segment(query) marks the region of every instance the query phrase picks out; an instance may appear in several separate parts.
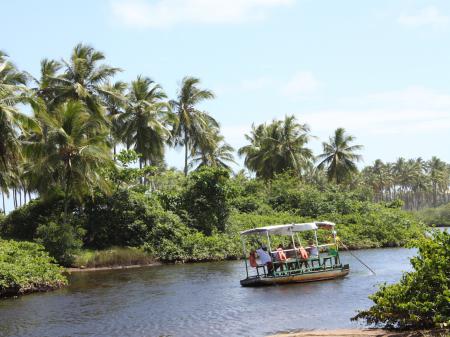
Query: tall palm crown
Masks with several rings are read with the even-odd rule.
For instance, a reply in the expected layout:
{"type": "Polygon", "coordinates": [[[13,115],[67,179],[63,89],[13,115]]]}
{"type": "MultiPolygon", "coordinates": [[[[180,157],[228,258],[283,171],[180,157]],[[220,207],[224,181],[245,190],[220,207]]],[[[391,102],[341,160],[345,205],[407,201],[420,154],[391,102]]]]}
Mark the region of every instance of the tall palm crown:
{"type": "Polygon", "coordinates": [[[239,149],[239,155],[245,155],[245,159],[244,163],[249,170],[256,172],[257,176],[267,179],[271,179],[277,174],[291,170],[300,175],[301,171],[313,157],[312,151],[305,146],[310,139],[309,128],[306,124],[299,124],[294,116],[286,116],[284,120],[274,120],[270,125],[262,124],[256,127],[253,125],[252,130],[250,135],[245,135],[250,144],[239,149]]]}
{"type": "Polygon", "coordinates": [[[356,162],[362,160],[362,156],[356,153],[356,151],[360,150],[364,147],[361,145],[350,145],[355,139],[355,137],[346,134],[344,128],[337,128],[333,136],[329,138],[329,142],[323,142],[323,153],[317,157],[321,162],[319,163],[318,168],[322,168],[326,167],[328,179],[334,181],[338,184],[340,183],[352,173],[358,171],[356,164],[356,162]]]}
{"type": "Polygon", "coordinates": [[[24,103],[28,100],[26,84],[28,78],[26,74],[19,71],[8,59],[6,53],[0,51],[0,169],[3,173],[1,178],[2,182],[1,184],[5,189],[6,183],[6,172],[10,171],[12,167],[16,166],[20,157],[20,148],[19,135],[30,118],[22,114],[17,108],[17,104],[24,103]]]}
{"type": "Polygon", "coordinates": [[[111,154],[106,142],[107,130],[99,120],[91,115],[84,103],[79,101],[69,101],[60,105],[50,114],[44,110],[39,112],[38,121],[47,128],[47,137],[45,141],[31,143],[26,146],[27,155],[31,160],[27,169],[31,186],[42,195],[47,195],[53,191],[55,186],[63,186],[65,199],[65,212],[66,216],[69,197],[81,199],[85,194],[92,194],[95,187],[104,191],[108,190],[108,184],[102,176],[100,170],[112,165],[111,154]]]}
{"type": "Polygon", "coordinates": [[[196,144],[199,144],[207,131],[208,127],[214,126],[218,126],[217,122],[208,113],[198,110],[197,105],[206,100],[212,99],[215,97],[212,91],[205,89],[201,89],[197,86],[201,83],[198,78],[190,77],[185,77],[182,81],[180,89],[176,100],[170,101],[177,116],[177,119],[172,132],[175,145],[183,146],[185,150],[185,159],[184,172],[187,176],[188,168],[188,156],[194,154],[196,149],[196,144]]]}
{"type": "Polygon", "coordinates": [[[123,127],[123,138],[127,147],[133,146],[135,151],[141,155],[140,160],[141,167],[148,162],[153,163],[158,163],[163,160],[164,152],[164,147],[170,136],[170,132],[167,127],[170,121],[170,106],[165,100],[166,96],[161,87],[151,80],[150,78],[138,76],[136,80],[131,83],[130,91],[127,96],[127,107],[125,112],[119,118],[123,127]]]}
{"type": "Polygon", "coordinates": [[[218,167],[226,169],[231,171],[230,163],[235,163],[233,153],[235,149],[225,142],[224,138],[219,132],[218,128],[211,127],[209,132],[210,134],[197,148],[191,163],[193,165],[198,165],[197,168],[204,166],[218,167]]]}
{"type": "Polygon", "coordinates": [[[101,103],[99,98],[101,94],[106,95],[112,94],[103,89],[102,85],[117,73],[120,69],[99,63],[105,59],[104,54],[90,46],[84,45],[80,43],[74,47],[69,61],[62,60],[61,65],[60,62],[44,60],[41,64],[42,73],[43,77],[41,81],[45,90],[41,92],[51,99],[51,106],[57,105],[70,99],[80,99],[85,103],[91,113],[96,114],[101,114],[101,103]],[[60,74],[56,74],[59,69],[64,71],[60,74]]]}
{"type": "Polygon", "coordinates": [[[106,113],[109,123],[110,127],[110,131],[109,140],[113,146],[114,154],[114,158],[116,155],[116,150],[117,144],[121,142],[122,131],[124,126],[121,116],[125,111],[127,107],[127,102],[126,91],[128,87],[127,83],[120,81],[116,81],[118,82],[112,83],[108,82],[102,86],[101,97],[103,104],[106,109],[106,113]]]}

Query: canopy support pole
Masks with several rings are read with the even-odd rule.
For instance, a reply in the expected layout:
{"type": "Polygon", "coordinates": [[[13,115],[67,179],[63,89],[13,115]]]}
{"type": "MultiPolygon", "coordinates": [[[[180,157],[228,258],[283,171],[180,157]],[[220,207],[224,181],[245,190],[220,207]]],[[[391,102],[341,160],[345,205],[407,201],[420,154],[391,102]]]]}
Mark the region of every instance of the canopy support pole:
{"type": "Polygon", "coordinates": [[[318,243],[317,234],[317,230],[314,230],[314,233],[315,241],[317,249],[320,249],[317,247],[319,247],[318,243]]]}
{"type": "Polygon", "coordinates": [[[272,250],[271,251],[271,246],[270,237],[268,231],[266,231],[266,234],[268,242],[269,250],[269,254],[271,254],[272,250]]]}
{"type": "Polygon", "coordinates": [[[248,270],[247,259],[247,255],[246,250],[245,241],[242,235],[241,234],[241,239],[243,246],[244,258],[246,270],[247,279],[249,277],[248,270]]]}

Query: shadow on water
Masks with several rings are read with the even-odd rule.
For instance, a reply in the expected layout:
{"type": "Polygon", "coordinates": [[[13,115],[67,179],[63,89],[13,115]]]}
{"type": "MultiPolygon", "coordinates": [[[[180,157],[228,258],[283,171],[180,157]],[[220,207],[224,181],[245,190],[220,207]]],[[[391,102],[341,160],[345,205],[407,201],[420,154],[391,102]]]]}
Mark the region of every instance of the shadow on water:
{"type": "Polygon", "coordinates": [[[312,283],[261,288],[241,288],[239,282],[246,272],[242,261],[232,261],[179,265],[171,265],[134,269],[77,273],[70,276],[70,286],[56,292],[26,296],[21,298],[0,301],[0,336],[112,336],[158,336],[162,335],[181,336],[261,336],[279,331],[322,328],[353,327],[357,325],[349,320],[357,310],[368,307],[370,303],[367,296],[375,291],[380,282],[396,282],[405,270],[409,268],[408,259],[415,251],[404,249],[375,249],[354,252],[375,270],[377,275],[373,275],[346,252],[342,252],[342,261],[351,265],[351,274],[343,279],[312,283]]]}

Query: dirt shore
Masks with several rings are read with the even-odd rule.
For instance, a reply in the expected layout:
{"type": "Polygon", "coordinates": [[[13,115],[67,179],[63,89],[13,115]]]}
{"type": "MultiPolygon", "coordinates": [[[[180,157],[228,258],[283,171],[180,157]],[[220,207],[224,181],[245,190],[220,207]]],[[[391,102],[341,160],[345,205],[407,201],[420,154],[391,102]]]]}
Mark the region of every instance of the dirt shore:
{"type": "Polygon", "coordinates": [[[443,337],[450,336],[450,331],[419,331],[401,332],[391,331],[380,329],[338,329],[336,330],[316,330],[299,332],[283,333],[272,336],[270,337],[443,337]]]}
{"type": "Polygon", "coordinates": [[[76,272],[80,272],[101,271],[109,270],[128,269],[146,267],[159,266],[162,264],[159,262],[155,262],[148,264],[130,265],[118,266],[98,267],[75,268],[66,268],[65,271],[69,273],[76,272]]]}

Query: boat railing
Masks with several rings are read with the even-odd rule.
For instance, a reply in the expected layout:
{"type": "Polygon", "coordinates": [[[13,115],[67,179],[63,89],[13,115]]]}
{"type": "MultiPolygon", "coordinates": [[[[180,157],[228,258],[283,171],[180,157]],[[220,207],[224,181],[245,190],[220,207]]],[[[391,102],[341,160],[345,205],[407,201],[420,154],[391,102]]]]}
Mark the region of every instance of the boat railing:
{"type": "Polygon", "coordinates": [[[295,249],[284,249],[285,253],[295,253],[295,257],[290,254],[286,254],[290,256],[284,261],[278,261],[275,257],[276,251],[271,254],[273,258],[272,266],[273,270],[270,274],[267,266],[259,265],[255,268],[256,277],[279,276],[286,276],[335,268],[341,266],[339,255],[337,249],[333,249],[334,244],[324,244],[319,246],[319,256],[311,256],[306,259],[303,259],[298,256],[295,249]],[[327,248],[326,252],[320,251],[320,248],[327,248]]]}

